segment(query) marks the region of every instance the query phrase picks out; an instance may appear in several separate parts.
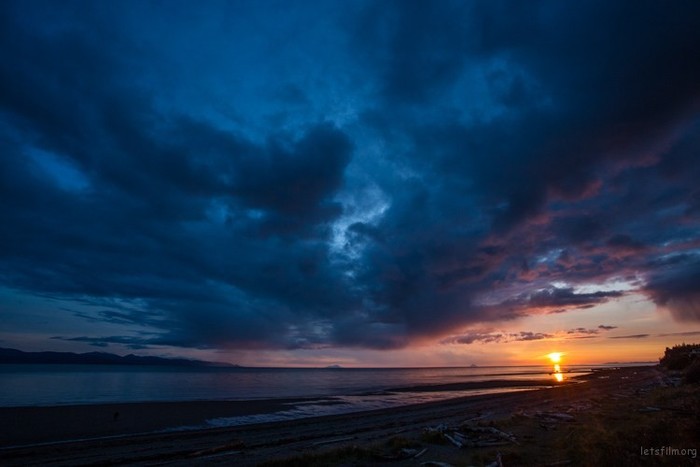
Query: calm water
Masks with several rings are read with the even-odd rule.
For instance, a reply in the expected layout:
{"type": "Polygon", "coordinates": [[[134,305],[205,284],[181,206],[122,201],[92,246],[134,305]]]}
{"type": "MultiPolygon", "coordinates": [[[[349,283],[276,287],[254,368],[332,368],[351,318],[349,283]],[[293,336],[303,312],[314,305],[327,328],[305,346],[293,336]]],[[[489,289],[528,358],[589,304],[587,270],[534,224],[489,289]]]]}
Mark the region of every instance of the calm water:
{"type": "MultiPolygon", "coordinates": [[[[343,396],[347,400],[362,398],[369,403],[374,399],[386,401],[393,397],[404,400],[408,397],[423,399],[454,397],[460,395],[491,392],[495,390],[445,391],[395,394],[385,392],[392,389],[455,383],[497,380],[552,379],[550,366],[454,368],[382,369],[279,369],[257,368],[203,369],[160,367],[139,367],[84,365],[0,365],[0,406],[27,406],[149,401],[225,400],[243,400],[268,398],[315,397],[343,396]]],[[[606,365],[594,366],[572,366],[562,368],[565,379],[606,365]]]]}

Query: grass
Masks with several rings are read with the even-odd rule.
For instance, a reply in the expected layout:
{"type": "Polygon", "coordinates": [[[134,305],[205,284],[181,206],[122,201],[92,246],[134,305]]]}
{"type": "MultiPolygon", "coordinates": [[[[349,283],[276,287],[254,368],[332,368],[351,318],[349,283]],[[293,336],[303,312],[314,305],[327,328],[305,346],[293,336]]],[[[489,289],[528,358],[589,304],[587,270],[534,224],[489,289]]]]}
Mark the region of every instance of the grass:
{"type": "Polygon", "coordinates": [[[693,459],[681,456],[641,456],[641,448],[660,448],[666,446],[677,448],[694,449],[700,448],[700,388],[696,385],[686,385],[676,388],[667,388],[659,389],[646,396],[626,401],[610,401],[597,410],[588,415],[581,423],[573,427],[565,438],[558,439],[555,451],[562,453],[562,457],[571,460],[573,465],[606,465],[627,466],[648,465],[691,466],[698,465],[700,458],[693,459]],[[646,407],[661,408],[657,411],[647,411],[646,407]]]}
{"type": "Polygon", "coordinates": [[[323,467],[331,465],[342,465],[346,466],[361,465],[366,465],[373,461],[373,455],[369,450],[356,446],[349,446],[322,453],[307,453],[289,458],[273,460],[260,464],[261,467],[323,467]]]}
{"type": "Polygon", "coordinates": [[[294,457],[269,461],[260,465],[263,467],[323,467],[331,465],[356,466],[372,465],[378,463],[390,462],[401,449],[414,449],[420,447],[420,443],[414,440],[399,436],[395,436],[382,443],[374,444],[368,447],[362,447],[355,445],[347,446],[318,453],[305,453],[294,457]]]}

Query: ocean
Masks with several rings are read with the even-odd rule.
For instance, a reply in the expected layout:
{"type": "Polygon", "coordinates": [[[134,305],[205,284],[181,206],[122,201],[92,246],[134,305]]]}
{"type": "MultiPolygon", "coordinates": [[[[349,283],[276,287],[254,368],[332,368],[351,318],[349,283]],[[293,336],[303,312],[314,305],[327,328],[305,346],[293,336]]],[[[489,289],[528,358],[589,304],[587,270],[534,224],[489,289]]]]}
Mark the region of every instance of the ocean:
{"type": "MultiPolygon", "coordinates": [[[[0,407],[42,406],[171,401],[202,401],[292,399],[283,410],[272,413],[213,419],[206,421],[209,427],[230,426],[379,409],[466,396],[536,389],[561,384],[557,379],[569,380],[599,369],[623,366],[618,364],[562,367],[558,379],[551,366],[519,366],[444,368],[323,369],[301,368],[182,368],[155,366],[71,365],[0,365],[0,407]]],[[[199,427],[178,427],[178,429],[203,428],[199,427]]]]}
{"type": "MultiPolygon", "coordinates": [[[[444,368],[374,368],[370,369],[300,368],[181,368],[154,366],[74,365],[6,365],[0,365],[0,406],[36,406],[157,401],[240,400],[280,398],[311,398],[327,396],[348,396],[404,390],[420,387],[424,392],[432,386],[451,385],[489,381],[513,381],[552,380],[552,366],[519,366],[444,368]]],[[[620,365],[566,366],[561,370],[566,378],[587,373],[595,369],[620,365]]],[[[441,387],[438,392],[456,392],[441,387]]],[[[510,387],[502,390],[518,389],[510,387]]]]}

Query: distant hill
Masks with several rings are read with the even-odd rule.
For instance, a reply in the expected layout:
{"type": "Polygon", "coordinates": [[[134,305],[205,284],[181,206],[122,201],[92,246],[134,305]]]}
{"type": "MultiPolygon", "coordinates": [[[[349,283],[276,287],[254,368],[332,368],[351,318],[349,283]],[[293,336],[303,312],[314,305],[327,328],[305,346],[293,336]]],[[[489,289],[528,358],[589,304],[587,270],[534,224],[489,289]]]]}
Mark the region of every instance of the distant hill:
{"type": "Polygon", "coordinates": [[[43,352],[26,352],[14,349],[0,348],[0,364],[86,364],[143,366],[148,365],[194,367],[235,367],[235,365],[177,358],[167,358],[148,356],[139,356],[131,354],[124,356],[101,352],[79,353],[47,351],[43,352]]]}

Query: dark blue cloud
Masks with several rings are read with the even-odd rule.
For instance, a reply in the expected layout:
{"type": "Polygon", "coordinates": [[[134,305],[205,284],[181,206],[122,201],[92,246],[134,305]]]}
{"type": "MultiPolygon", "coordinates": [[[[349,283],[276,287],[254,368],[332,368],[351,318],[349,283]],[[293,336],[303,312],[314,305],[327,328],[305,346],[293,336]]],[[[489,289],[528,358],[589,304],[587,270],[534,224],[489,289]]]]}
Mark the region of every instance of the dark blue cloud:
{"type": "MultiPolygon", "coordinates": [[[[696,320],[699,213],[700,63],[692,59],[700,49],[700,6],[695,2],[590,2],[574,5],[546,2],[398,2],[340,5],[313,2],[291,5],[237,2],[165,9],[139,4],[4,2],[0,16],[0,217],[0,284],[26,293],[78,301],[90,308],[73,312],[85,320],[149,333],[61,336],[94,345],[278,348],[344,346],[395,348],[419,338],[451,335],[472,324],[517,318],[535,308],[559,311],[588,308],[624,296],[623,290],[581,291],[577,287],[613,279],[630,284],[681,319],[696,320]]],[[[528,340],[547,336],[523,333],[509,339],[528,340]]]]}
{"type": "Polygon", "coordinates": [[[648,293],[657,304],[667,307],[678,320],[695,322],[700,321],[700,261],[695,257],[695,262],[689,263],[681,267],[661,269],[653,273],[647,286],[648,293]]]}

